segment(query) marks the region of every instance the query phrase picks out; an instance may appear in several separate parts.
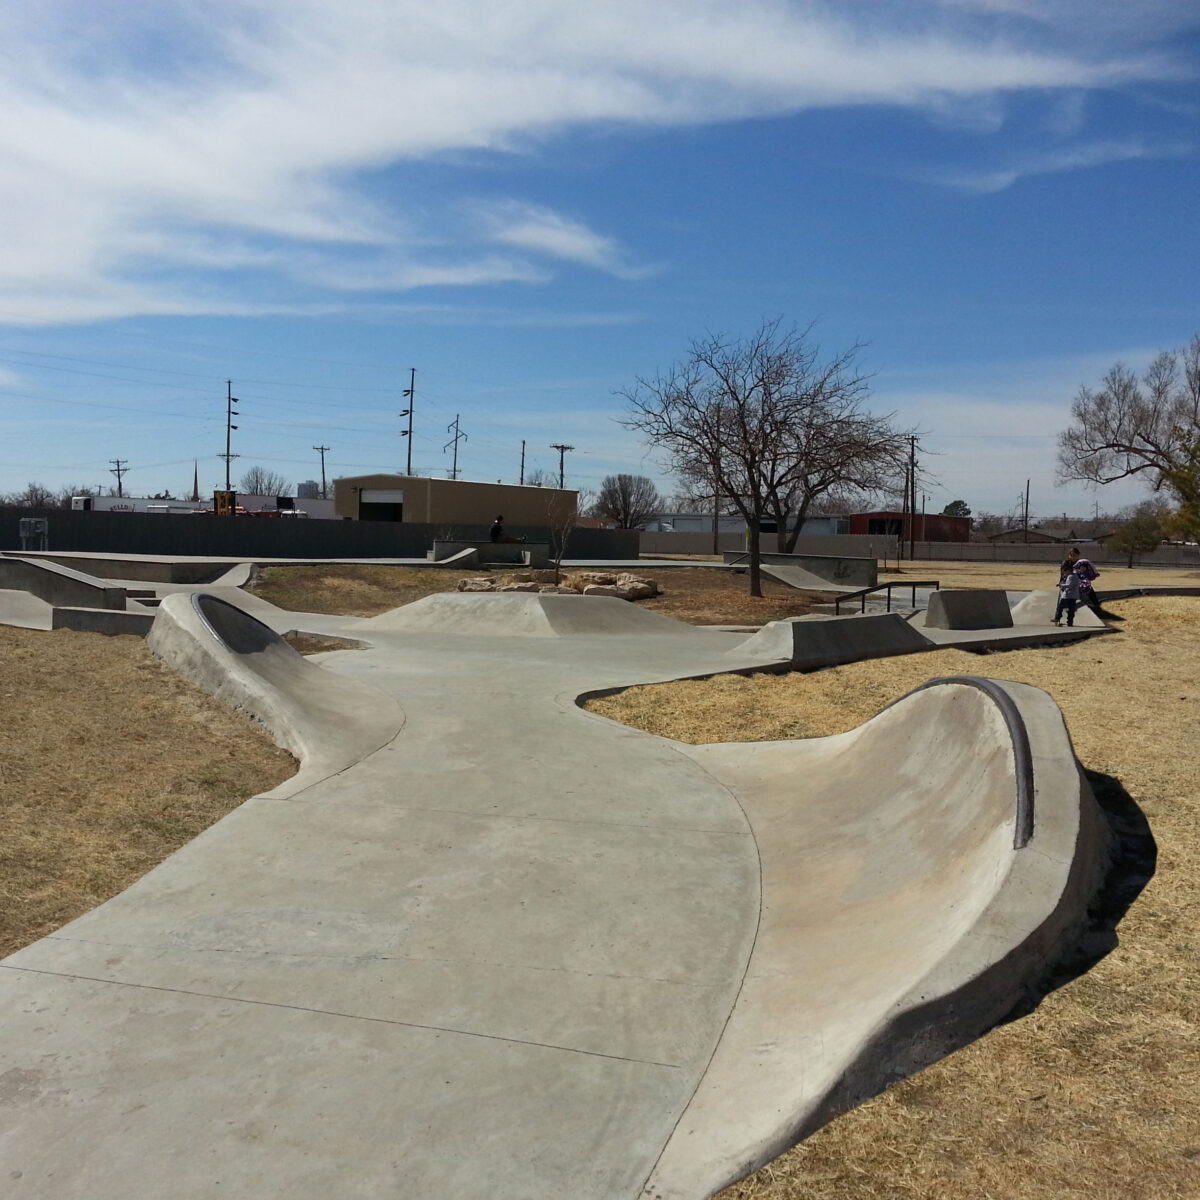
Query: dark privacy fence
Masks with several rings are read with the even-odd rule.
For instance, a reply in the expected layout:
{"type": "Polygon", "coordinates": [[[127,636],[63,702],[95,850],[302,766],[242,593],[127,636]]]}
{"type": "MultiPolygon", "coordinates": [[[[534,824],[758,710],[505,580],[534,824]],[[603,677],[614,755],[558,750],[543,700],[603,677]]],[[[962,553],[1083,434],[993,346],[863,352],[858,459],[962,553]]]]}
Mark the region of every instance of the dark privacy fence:
{"type": "MultiPolygon", "coordinates": [[[[49,518],[48,550],[254,559],[265,558],[423,558],[435,539],[487,540],[489,525],[406,524],[389,522],[95,512],[0,507],[0,550],[21,550],[18,521],[24,516],[49,518]]],[[[639,549],[639,531],[575,528],[568,538],[567,557],[574,559],[636,559],[639,549]]],[[[506,527],[508,533],[535,542],[554,542],[546,527],[506,527]]]]}

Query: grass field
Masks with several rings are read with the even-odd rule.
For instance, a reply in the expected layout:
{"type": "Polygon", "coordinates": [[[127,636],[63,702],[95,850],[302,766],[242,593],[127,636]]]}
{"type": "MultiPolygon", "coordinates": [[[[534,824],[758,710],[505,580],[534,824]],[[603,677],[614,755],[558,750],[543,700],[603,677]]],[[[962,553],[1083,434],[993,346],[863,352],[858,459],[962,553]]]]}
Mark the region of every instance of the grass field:
{"type": "MultiPolygon", "coordinates": [[[[1200,860],[1200,599],[1136,599],[1112,605],[1127,618],[1119,634],[1066,647],[979,657],[954,650],[861,664],[808,675],[734,677],[630,691],[596,704],[605,714],[687,741],[816,736],[854,725],[931,675],[971,673],[1030,682],[1052,693],[1066,714],[1080,759],[1093,771],[1118,778],[1147,816],[1158,844],[1158,871],[1120,926],[1121,946],[1089,972],[1047,997],[1040,1007],[835,1122],[725,1195],[725,1200],[1048,1200],[1182,1200],[1200,1196],[1200,1005],[1197,1000],[1200,860]]],[[[8,953],[118,891],[247,796],[272,787],[295,768],[258,728],[157,663],[140,639],[68,632],[42,633],[0,627],[0,690],[9,720],[0,724],[0,943],[8,953]]],[[[455,585],[460,573],[375,567],[266,572],[258,593],[288,607],[370,614],[455,585]]],[[[706,568],[658,571],[646,564],[679,614],[701,623],[755,623],[772,618],[774,602],[804,612],[809,598],[783,592],[755,602],[742,595],[746,580],[706,568]]],[[[954,586],[1047,587],[1045,567],[904,563],[905,572],[954,586]]],[[[1195,573],[1111,570],[1099,585],[1200,584],[1195,573]]]]}

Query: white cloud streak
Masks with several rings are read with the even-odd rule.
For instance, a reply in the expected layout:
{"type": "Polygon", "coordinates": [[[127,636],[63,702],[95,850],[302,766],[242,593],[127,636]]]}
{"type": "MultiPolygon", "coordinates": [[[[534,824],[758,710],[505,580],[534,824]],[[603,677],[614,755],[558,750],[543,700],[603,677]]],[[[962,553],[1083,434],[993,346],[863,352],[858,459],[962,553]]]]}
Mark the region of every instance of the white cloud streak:
{"type": "Polygon", "coordinates": [[[464,152],[528,150],[565,131],[591,125],[672,126],[785,114],[816,106],[894,105],[994,124],[998,97],[1028,89],[1079,91],[1176,76],[1177,65],[1146,50],[1072,49],[1067,38],[1035,35],[1027,12],[1013,29],[983,7],[919,4],[885,27],[877,6],[750,0],[735,6],[716,0],[600,0],[588,6],[528,0],[497,6],[478,0],[342,0],[211,0],[201,10],[184,0],[46,0],[36,7],[0,0],[0,320],[89,320],[135,313],[282,310],[277,294],[323,288],[337,294],[547,279],[555,262],[636,278],[644,271],[613,237],[523,197],[465,211],[422,216],[407,198],[372,199],[360,173],[464,152]],[[230,272],[254,273],[255,288],[225,278],[230,272]],[[378,255],[376,265],[361,265],[362,250],[378,255]]]}

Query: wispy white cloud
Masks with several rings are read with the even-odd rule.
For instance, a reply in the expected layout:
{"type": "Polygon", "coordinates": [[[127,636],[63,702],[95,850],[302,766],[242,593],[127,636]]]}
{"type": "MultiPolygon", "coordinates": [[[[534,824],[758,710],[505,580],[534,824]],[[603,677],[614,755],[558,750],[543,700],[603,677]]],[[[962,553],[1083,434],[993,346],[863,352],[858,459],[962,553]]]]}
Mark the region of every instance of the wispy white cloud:
{"type": "Polygon", "coordinates": [[[584,223],[541,206],[505,200],[498,204],[476,205],[476,213],[484,235],[488,240],[535,254],[591,267],[625,278],[643,277],[652,269],[630,265],[626,254],[615,239],[599,234],[584,223]]]}
{"type": "Polygon", "coordinates": [[[1137,139],[1125,139],[1059,146],[1006,165],[932,173],[926,177],[929,181],[972,192],[989,193],[1002,191],[1025,177],[1058,173],[1102,166],[1108,163],[1187,156],[1196,150],[1193,144],[1152,145],[1137,139]]]}
{"type": "MultiPolygon", "coordinates": [[[[498,6],[479,0],[342,0],[214,0],[200,8],[185,0],[45,0],[36,7],[0,0],[0,319],[77,320],[132,313],[245,310],[247,289],[222,277],[234,271],[345,293],[544,279],[557,261],[633,278],[645,272],[612,234],[597,233],[582,216],[557,213],[526,198],[494,202],[472,245],[453,204],[431,215],[406,195],[379,199],[363,178],[389,166],[471,152],[531,150],[566,130],[594,125],[679,126],[843,105],[902,105],[969,128],[994,128],[1003,116],[1000,98],[1030,89],[1080,91],[1176,77],[1183,68],[1168,56],[1115,36],[1079,49],[1067,30],[1041,23],[1030,4],[913,3],[883,12],[878,4],[710,0],[599,0],[587,6],[528,0],[498,6]],[[359,265],[363,250],[382,256],[375,270],[359,265]]],[[[1005,187],[1002,173],[958,186],[1005,187]]],[[[270,287],[260,287],[250,305],[274,306],[270,287]]],[[[1067,153],[1043,170],[1071,168],[1067,153]]]]}

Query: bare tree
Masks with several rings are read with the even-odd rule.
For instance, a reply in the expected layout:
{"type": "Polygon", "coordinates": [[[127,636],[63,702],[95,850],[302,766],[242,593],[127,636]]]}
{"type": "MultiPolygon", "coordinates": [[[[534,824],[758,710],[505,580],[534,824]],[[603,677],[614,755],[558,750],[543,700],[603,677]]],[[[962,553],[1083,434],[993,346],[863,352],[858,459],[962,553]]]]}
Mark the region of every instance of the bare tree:
{"type": "Polygon", "coordinates": [[[4,497],[4,502],[11,506],[36,509],[41,508],[54,508],[59,507],[59,500],[56,492],[42,484],[30,481],[23,491],[11,493],[4,497]]]}
{"type": "Polygon", "coordinates": [[[524,485],[558,489],[558,478],[556,474],[540,467],[535,467],[526,473],[524,485]]]}
{"type": "Polygon", "coordinates": [[[550,502],[548,513],[548,521],[550,532],[550,552],[554,565],[556,586],[562,582],[562,562],[567,552],[569,540],[578,522],[578,508],[566,491],[560,491],[550,502]]]}
{"type": "Polygon", "coordinates": [[[246,471],[237,483],[236,490],[243,495],[270,496],[289,495],[291,491],[291,483],[283,476],[259,466],[253,466],[246,471]]]}
{"type": "Polygon", "coordinates": [[[1102,485],[1141,474],[1156,492],[1165,485],[1178,493],[1171,482],[1177,472],[1195,472],[1200,465],[1200,334],[1182,350],[1160,352],[1140,380],[1125,364],[1118,362],[1105,374],[1098,390],[1082,385],[1071,406],[1071,424],[1059,436],[1059,479],[1102,485]]]}
{"type": "Polygon", "coordinates": [[[857,368],[858,345],[823,361],[807,330],[782,330],[778,319],[764,323],[744,340],[711,334],[692,342],[687,358],[651,379],[639,378],[631,388],[620,392],[631,408],[624,424],[639,431],[670,457],[672,468],[712,479],[716,491],[730,498],[747,521],[749,544],[749,591],[761,597],[760,530],[765,518],[775,518],[783,547],[789,550],[814,500],[837,487],[874,488],[891,476],[904,449],[902,435],[893,428],[890,416],[873,416],[862,407],[868,395],[867,377],[857,368]]]}
{"type": "Polygon", "coordinates": [[[619,529],[640,529],[661,510],[662,500],[653,481],[645,476],[620,473],[607,475],[602,481],[598,496],[591,508],[591,515],[613,521],[619,529]]]}

